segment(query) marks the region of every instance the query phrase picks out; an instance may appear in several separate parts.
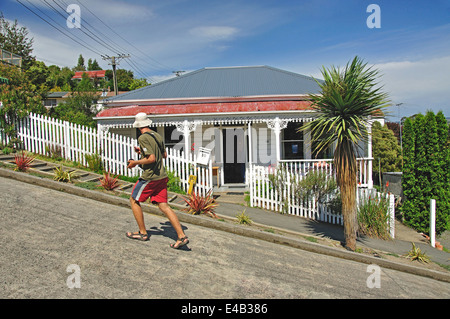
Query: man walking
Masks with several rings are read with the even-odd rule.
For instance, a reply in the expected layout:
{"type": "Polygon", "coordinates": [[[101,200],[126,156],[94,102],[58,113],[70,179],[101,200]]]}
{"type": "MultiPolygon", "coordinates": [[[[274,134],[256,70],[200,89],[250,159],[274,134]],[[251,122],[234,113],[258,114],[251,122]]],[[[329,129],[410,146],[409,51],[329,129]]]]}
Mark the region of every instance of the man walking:
{"type": "Polygon", "coordinates": [[[135,147],[136,153],[140,154],[140,160],[128,160],[128,166],[129,170],[139,164],[143,170],[142,175],[136,183],[133,189],[130,199],[131,208],[139,228],[139,231],[133,233],[129,232],[125,235],[129,238],[145,241],[149,239],[145,226],[143,213],[140,202],[145,202],[150,196],[152,203],[157,204],[159,208],[168,218],[178,236],[177,241],[169,246],[177,249],[189,243],[188,237],[184,233],[178,218],[174,211],[170,207],[167,202],[167,187],[168,177],[164,169],[163,160],[167,155],[162,137],[157,133],[153,131],[149,128],[152,122],[148,118],[146,113],[137,113],[133,127],[140,129],[141,134],[138,139],[139,147],[135,147]]]}

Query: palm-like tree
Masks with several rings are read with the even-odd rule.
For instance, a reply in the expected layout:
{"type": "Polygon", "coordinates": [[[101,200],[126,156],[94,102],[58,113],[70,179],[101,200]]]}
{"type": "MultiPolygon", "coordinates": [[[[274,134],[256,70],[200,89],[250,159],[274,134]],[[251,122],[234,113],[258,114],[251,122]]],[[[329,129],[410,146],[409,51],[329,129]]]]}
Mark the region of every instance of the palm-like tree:
{"type": "Polygon", "coordinates": [[[331,146],[335,143],[334,162],[337,183],[340,189],[342,202],[342,211],[344,222],[345,244],[346,248],[354,251],[356,247],[357,217],[356,208],[357,170],[356,156],[358,151],[357,146],[359,141],[367,141],[369,120],[374,115],[388,105],[389,101],[386,93],[383,93],[377,83],[378,71],[367,66],[359,57],[355,57],[351,62],[347,63],[346,67],[342,70],[333,66],[328,70],[323,67],[321,72],[325,81],[321,82],[316,80],[321,89],[320,94],[312,94],[308,97],[312,100],[312,106],[318,114],[318,118],[299,129],[311,131],[311,140],[316,142],[314,152],[318,153],[331,146]]]}

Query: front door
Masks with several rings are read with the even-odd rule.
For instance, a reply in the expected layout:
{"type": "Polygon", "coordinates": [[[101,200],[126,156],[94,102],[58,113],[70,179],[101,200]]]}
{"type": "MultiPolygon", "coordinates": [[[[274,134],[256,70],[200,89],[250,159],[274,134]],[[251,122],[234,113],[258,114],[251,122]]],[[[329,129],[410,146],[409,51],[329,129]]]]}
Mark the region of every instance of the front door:
{"type": "Polygon", "coordinates": [[[222,130],[223,142],[223,160],[224,184],[240,184],[245,183],[246,157],[247,153],[245,139],[245,133],[243,128],[228,128],[222,130]]]}

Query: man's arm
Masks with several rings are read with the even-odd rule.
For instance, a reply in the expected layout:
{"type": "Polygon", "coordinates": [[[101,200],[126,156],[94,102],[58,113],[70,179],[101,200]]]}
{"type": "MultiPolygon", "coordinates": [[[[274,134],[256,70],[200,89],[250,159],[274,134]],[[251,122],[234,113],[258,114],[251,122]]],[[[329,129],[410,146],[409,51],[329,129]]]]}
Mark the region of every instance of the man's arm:
{"type": "Polygon", "coordinates": [[[131,169],[132,168],[138,165],[144,165],[151,164],[156,162],[156,158],[154,154],[151,154],[139,160],[130,160],[129,159],[127,168],[131,169]]]}

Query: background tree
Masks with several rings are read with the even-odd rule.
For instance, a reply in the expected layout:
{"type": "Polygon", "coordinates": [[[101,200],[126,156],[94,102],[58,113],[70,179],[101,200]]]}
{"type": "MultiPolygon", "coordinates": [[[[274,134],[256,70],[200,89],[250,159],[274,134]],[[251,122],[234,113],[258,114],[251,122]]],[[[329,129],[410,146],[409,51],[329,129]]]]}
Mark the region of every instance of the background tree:
{"type": "Polygon", "coordinates": [[[408,224],[411,217],[417,215],[418,208],[415,204],[416,198],[416,194],[418,191],[416,188],[417,180],[415,168],[415,131],[413,125],[413,119],[409,118],[405,119],[403,133],[403,163],[402,184],[403,192],[405,199],[401,208],[404,218],[408,224]]]}
{"type": "Polygon", "coordinates": [[[35,60],[31,64],[27,70],[26,69],[26,74],[31,83],[33,87],[33,91],[35,91],[40,97],[43,100],[47,94],[50,89],[47,83],[48,78],[50,74],[50,72],[48,68],[44,62],[35,60]]]}
{"type": "Polygon", "coordinates": [[[428,111],[425,116],[421,114],[416,115],[414,120],[408,119],[405,123],[404,138],[404,150],[403,187],[405,196],[405,200],[402,210],[406,223],[417,230],[425,233],[429,233],[429,211],[430,199],[436,199],[436,232],[439,234],[448,228],[448,222],[450,211],[450,190],[449,177],[450,163],[449,150],[448,146],[445,142],[448,137],[448,127],[441,111],[437,116],[433,112],[428,111]]]}
{"type": "MultiPolygon", "coordinates": [[[[123,69],[117,69],[116,72],[117,79],[118,91],[129,91],[132,84],[133,83],[134,75],[132,71],[123,69]]],[[[108,85],[112,90],[114,87],[113,78],[113,74],[112,70],[108,70],[105,73],[109,80],[108,85]]]]}
{"type": "Polygon", "coordinates": [[[8,22],[4,17],[0,11],[0,48],[10,52],[18,55],[22,57],[22,69],[27,70],[35,59],[32,55],[33,47],[32,49],[33,42],[33,38],[28,37],[29,31],[24,27],[19,27],[16,19],[13,23],[8,22]]]}
{"type": "Polygon", "coordinates": [[[86,71],[86,67],[84,63],[85,63],[84,59],[82,55],[83,54],[80,54],[78,60],[77,64],[73,69],[73,71],[86,71]]]}
{"type": "Polygon", "coordinates": [[[33,86],[27,77],[26,73],[21,71],[18,67],[0,63],[0,74],[4,77],[8,78],[10,84],[0,84],[0,101],[2,101],[2,106],[0,109],[0,126],[10,138],[15,138],[17,133],[15,129],[15,121],[27,116],[29,112],[44,114],[46,110],[42,103],[40,98],[33,89],[33,86]]]}
{"type": "Polygon", "coordinates": [[[63,120],[86,126],[96,127],[96,123],[93,119],[97,113],[96,106],[98,98],[97,90],[95,88],[92,82],[86,73],[84,73],[81,80],[78,84],[75,91],[71,92],[69,98],[63,103],[58,104],[58,105],[50,110],[50,116],[63,120]]]}
{"type": "Polygon", "coordinates": [[[95,58],[92,62],[92,59],[89,59],[88,61],[88,65],[87,70],[89,71],[102,70],[102,69],[99,65],[96,59],[95,58]]]}
{"type": "Polygon", "coordinates": [[[381,172],[398,172],[402,171],[401,163],[402,163],[401,149],[397,139],[392,130],[389,129],[387,125],[381,126],[380,122],[374,122],[372,128],[372,145],[374,162],[373,169],[374,175],[378,175],[374,179],[375,181],[379,180],[380,168],[381,166],[381,172]]]}
{"type": "Polygon", "coordinates": [[[129,86],[129,91],[134,90],[150,85],[150,83],[148,83],[146,79],[142,78],[138,79],[133,79],[133,80],[129,86]]]}
{"type": "Polygon", "coordinates": [[[385,124],[388,128],[389,129],[393,132],[394,135],[397,139],[399,144],[401,143],[400,136],[400,131],[401,125],[399,123],[386,121],[385,124]]]}
{"type": "Polygon", "coordinates": [[[356,250],[357,217],[356,200],[357,176],[356,149],[359,141],[367,141],[368,135],[367,126],[372,115],[388,105],[387,95],[380,90],[376,81],[379,73],[366,65],[359,57],[355,57],[351,62],[347,63],[346,67],[342,70],[333,66],[329,70],[322,68],[323,83],[316,80],[321,89],[320,94],[311,94],[312,107],[318,113],[318,117],[313,121],[301,127],[300,130],[310,130],[312,141],[318,142],[314,151],[319,152],[329,147],[335,143],[334,156],[334,165],[336,172],[336,180],[340,190],[342,202],[342,211],[344,223],[345,245],[350,250],[356,250]]]}

